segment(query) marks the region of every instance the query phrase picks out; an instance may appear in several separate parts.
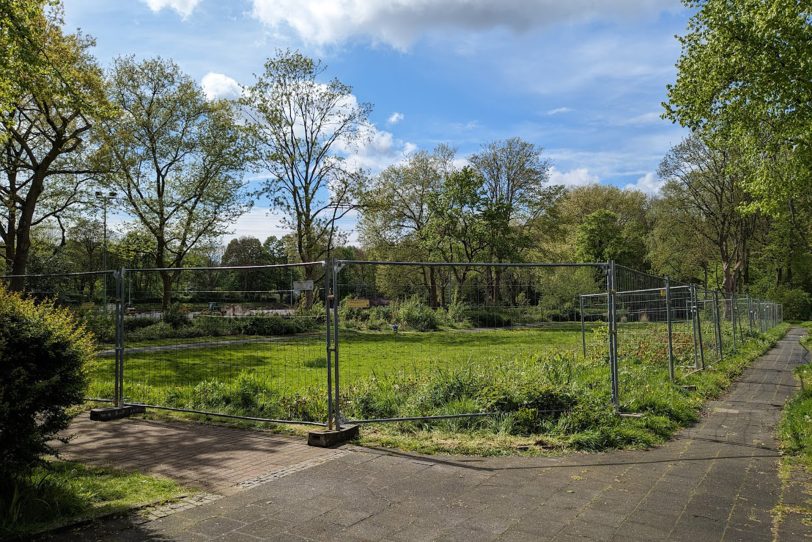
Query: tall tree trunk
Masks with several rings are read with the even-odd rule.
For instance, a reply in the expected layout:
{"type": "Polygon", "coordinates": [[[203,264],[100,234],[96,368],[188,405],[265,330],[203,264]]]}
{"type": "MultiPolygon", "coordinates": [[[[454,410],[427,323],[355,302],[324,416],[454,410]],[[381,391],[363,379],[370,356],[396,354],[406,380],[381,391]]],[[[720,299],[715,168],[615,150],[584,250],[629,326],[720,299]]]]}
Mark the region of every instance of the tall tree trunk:
{"type": "Polygon", "coordinates": [[[437,308],[437,288],[436,269],[433,267],[429,267],[429,303],[432,309],[437,308]]]}
{"type": "Polygon", "coordinates": [[[159,271],[162,284],[162,310],[164,311],[168,310],[171,304],[172,296],[172,275],[170,271],[159,271]]]}

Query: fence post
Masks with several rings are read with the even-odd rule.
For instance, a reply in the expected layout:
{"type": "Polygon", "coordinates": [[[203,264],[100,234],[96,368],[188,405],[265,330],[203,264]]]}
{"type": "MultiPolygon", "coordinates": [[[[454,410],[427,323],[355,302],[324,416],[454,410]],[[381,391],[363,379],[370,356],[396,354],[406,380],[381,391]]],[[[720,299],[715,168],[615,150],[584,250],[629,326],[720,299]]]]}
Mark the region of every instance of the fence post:
{"type": "Polygon", "coordinates": [[[331,290],[331,280],[332,268],[330,260],[324,262],[324,301],[325,313],[326,335],[326,352],[327,384],[327,426],[328,430],[333,430],[333,406],[332,383],[332,356],[331,333],[332,333],[330,309],[332,308],[331,303],[333,296],[331,290]]]}
{"type": "Polygon", "coordinates": [[[124,363],[124,292],[125,269],[121,267],[120,271],[114,272],[114,278],[116,290],[115,333],[115,391],[114,396],[115,406],[119,407],[123,407],[124,363]]]}
{"type": "Polygon", "coordinates": [[[719,306],[719,301],[718,290],[713,290],[714,315],[715,321],[716,342],[718,357],[720,361],[723,359],[723,350],[722,338],[721,317],[720,319],[721,312],[719,306]]]}
{"type": "Polygon", "coordinates": [[[699,370],[704,369],[705,365],[704,358],[704,348],[698,302],[698,298],[696,285],[692,285],[691,288],[693,307],[692,305],[693,320],[695,339],[695,344],[698,344],[698,359],[696,349],[695,352],[695,369],[699,370]]]}
{"type": "Polygon", "coordinates": [[[696,315],[696,295],[695,286],[691,285],[689,288],[689,311],[692,327],[692,335],[694,347],[694,351],[693,351],[695,363],[694,368],[699,369],[699,344],[697,338],[696,315]]]}
{"type": "Polygon", "coordinates": [[[612,395],[612,401],[616,410],[619,409],[618,359],[616,316],[615,281],[615,265],[614,261],[608,262],[607,277],[608,313],[609,335],[609,350],[610,372],[612,395]]]}
{"type": "Polygon", "coordinates": [[[749,295],[747,296],[748,310],[749,331],[751,335],[753,333],[754,321],[754,316],[752,306],[752,299],[749,295]]]}
{"type": "Polygon", "coordinates": [[[732,303],[731,304],[731,312],[732,330],[733,352],[736,353],[737,351],[736,338],[737,316],[736,307],[737,301],[735,292],[731,294],[732,303]]]}
{"type": "Polygon", "coordinates": [[[339,268],[334,257],[332,261],[332,279],[334,296],[333,303],[333,320],[334,336],[333,357],[334,361],[335,405],[334,412],[335,426],[336,431],[341,429],[340,406],[339,365],[339,287],[338,276],[339,268]]]}
{"type": "Polygon", "coordinates": [[[665,280],[666,319],[667,327],[667,344],[668,362],[669,378],[671,382],[674,382],[675,378],[672,331],[672,317],[671,300],[670,279],[666,275],[665,280]]]}
{"type": "Polygon", "coordinates": [[[584,308],[583,295],[579,295],[580,317],[581,329],[582,347],[583,357],[586,358],[586,350],[585,329],[584,308]]]}

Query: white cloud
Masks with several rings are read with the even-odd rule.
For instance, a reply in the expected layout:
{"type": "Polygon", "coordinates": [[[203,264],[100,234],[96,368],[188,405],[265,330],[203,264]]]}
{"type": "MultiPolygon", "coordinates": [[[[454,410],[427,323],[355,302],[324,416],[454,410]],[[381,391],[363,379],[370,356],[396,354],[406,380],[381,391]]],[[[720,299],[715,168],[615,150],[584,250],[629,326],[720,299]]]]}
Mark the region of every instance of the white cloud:
{"type": "Polygon", "coordinates": [[[253,0],[252,16],[274,29],[289,28],[305,42],[321,45],[333,44],[359,37],[405,50],[421,35],[428,32],[455,29],[482,31],[504,28],[517,33],[568,22],[596,19],[622,19],[672,8],[679,3],[674,0],[615,0],[611,2],[597,2],[593,0],[502,0],[498,2],[491,0],[402,0],[395,2],[360,0],[253,0]]]}
{"type": "Polygon", "coordinates": [[[550,168],[550,183],[553,185],[561,185],[567,187],[585,186],[590,184],[594,184],[599,182],[598,176],[592,173],[586,168],[577,168],[563,172],[558,170],[554,166],[550,168]]]}
{"type": "Polygon", "coordinates": [[[547,111],[546,113],[548,116],[552,116],[567,113],[572,111],[572,109],[568,107],[559,107],[547,111]]]}
{"type": "Polygon", "coordinates": [[[337,141],[335,148],[345,156],[346,163],[355,168],[361,168],[369,170],[374,174],[393,164],[401,161],[417,150],[417,146],[413,143],[395,138],[391,132],[379,129],[374,125],[370,123],[363,128],[363,139],[350,145],[337,141]]]}
{"type": "Polygon", "coordinates": [[[188,18],[192,13],[199,3],[200,0],[144,0],[152,12],[158,12],[165,8],[171,9],[175,11],[184,19],[188,18]]]}
{"type": "Polygon", "coordinates": [[[400,122],[404,119],[404,114],[400,112],[394,112],[388,117],[387,122],[388,124],[392,125],[396,124],[400,122]]]}
{"type": "Polygon", "coordinates": [[[650,112],[642,114],[624,120],[620,125],[645,125],[654,124],[660,122],[666,123],[661,117],[662,112],[650,112]]]}
{"type": "Polygon", "coordinates": [[[207,100],[222,99],[233,99],[239,97],[241,93],[241,88],[237,81],[221,73],[209,72],[201,79],[201,85],[207,100]]]}
{"type": "Polygon", "coordinates": [[[660,191],[665,182],[659,178],[654,172],[649,172],[639,178],[635,183],[628,184],[623,188],[626,190],[637,190],[645,193],[649,195],[657,195],[660,191]]]}

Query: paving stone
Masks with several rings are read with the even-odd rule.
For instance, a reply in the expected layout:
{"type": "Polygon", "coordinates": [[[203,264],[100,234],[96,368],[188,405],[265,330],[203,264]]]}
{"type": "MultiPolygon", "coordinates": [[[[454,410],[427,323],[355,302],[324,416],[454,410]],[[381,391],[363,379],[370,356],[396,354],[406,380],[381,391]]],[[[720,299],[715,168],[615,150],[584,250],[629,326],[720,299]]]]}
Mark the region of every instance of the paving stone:
{"type": "MultiPolygon", "coordinates": [[[[575,454],[564,457],[429,457],[347,445],[338,450],[300,448],[286,438],[223,428],[137,421],[112,422],[100,435],[100,426],[77,425],[80,437],[72,444],[89,451],[89,462],[123,458],[147,472],[161,472],[182,480],[205,480],[222,488],[226,496],[142,525],[104,523],[60,537],[65,540],[209,539],[332,540],[352,541],[489,540],[513,541],[658,540],[742,540],[772,540],[772,519],[769,513],[782,494],[774,433],[784,402],[797,388],[791,369],[808,358],[797,343],[799,332],[794,330],[768,355],[758,359],[720,400],[710,403],[700,421],[663,446],[649,451],[618,451],[602,454],[575,454]]],[[[791,542],[812,536],[812,528],[797,514],[788,514],[778,529],[778,541],[791,542]]],[[[786,496],[802,497],[794,487],[786,487],[786,496]]]]}

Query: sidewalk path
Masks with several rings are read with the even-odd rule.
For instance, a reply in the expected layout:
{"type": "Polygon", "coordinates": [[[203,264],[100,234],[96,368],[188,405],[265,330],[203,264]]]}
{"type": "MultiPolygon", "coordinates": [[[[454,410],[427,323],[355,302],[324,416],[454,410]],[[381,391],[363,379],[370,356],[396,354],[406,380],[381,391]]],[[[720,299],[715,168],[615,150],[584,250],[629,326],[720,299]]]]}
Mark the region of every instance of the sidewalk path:
{"type": "MultiPolygon", "coordinates": [[[[60,537],[87,540],[297,540],[484,541],[687,540],[693,542],[717,540],[763,541],[774,539],[771,512],[781,493],[777,469],[779,455],[774,435],[784,401],[797,390],[791,369],[807,360],[798,340],[802,332],[795,328],[773,349],[748,368],[724,399],[710,403],[702,421],[664,446],[648,451],[623,451],[601,454],[578,454],[557,458],[525,458],[429,457],[350,446],[342,448],[343,454],[311,467],[218,500],[138,526],[121,520],[60,537]]],[[[799,523],[790,530],[775,534],[782,540],[802,541],[812,537],[812,528],[799,523]]]]}
{"type": "Polygon", "coordinates": [[[58,445],[64,458],[91,464],[139,471],[149,474],[172,478],[184,485],[220,495],[232,494],[272,477],[309,467],[345,454],[344,450],[334,450],[310,447],[302,439],[277,435],[267,432],[244,430],[207,424],[137,420],[121,420],[106,422],[92,422],[86,414],[72,423],[68,433],[74,435],[67,445],[58,445]]]}

